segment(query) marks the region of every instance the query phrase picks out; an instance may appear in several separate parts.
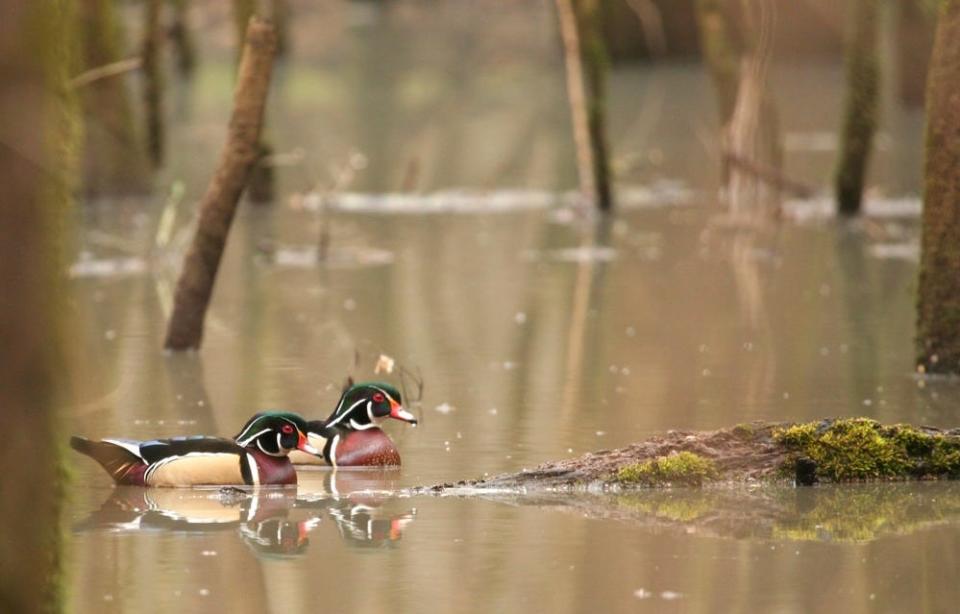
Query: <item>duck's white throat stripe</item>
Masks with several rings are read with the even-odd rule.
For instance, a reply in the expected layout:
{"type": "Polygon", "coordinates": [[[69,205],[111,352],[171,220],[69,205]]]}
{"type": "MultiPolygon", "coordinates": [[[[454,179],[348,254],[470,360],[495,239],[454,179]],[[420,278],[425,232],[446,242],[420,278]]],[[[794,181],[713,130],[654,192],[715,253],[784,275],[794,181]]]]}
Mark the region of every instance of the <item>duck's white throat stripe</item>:
{"type": "Polygon", "coordinates": [[[247,453],[246,455],[250,473],[252,485],[256,486],[260,485],[260,481],[259,470],[256,460],[251,453],[247,453]]]}

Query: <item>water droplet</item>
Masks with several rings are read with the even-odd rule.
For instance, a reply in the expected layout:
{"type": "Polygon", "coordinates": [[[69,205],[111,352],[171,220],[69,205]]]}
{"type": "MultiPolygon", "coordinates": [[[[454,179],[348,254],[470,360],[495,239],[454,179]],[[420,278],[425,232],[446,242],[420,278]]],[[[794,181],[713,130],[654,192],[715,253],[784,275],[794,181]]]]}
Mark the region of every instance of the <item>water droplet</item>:
{"type": "Polygon", "coordinates": [[[116,338],[117,334],[115,330],[111,329],[105,331],[104,335],[105,339],[109,341],[113,341],[116,338]]]}
{"type": "Polygon", "coordinates": [[[706,377],[711,376],[712,373],[711,373],[710,369],[703,369],[702,372],[702,376],[706,377]]]}
{"type": "Polygon", "coordinates": [[[205,597],[210,595],[210,590],[205,588],[201,588],[200,590],[199,588],[198,594],[205,597]]]}
{"type": "Polygon", "coordinates": [[[829,355],[830,352],[828,347],[824,346],[820,348],[819,352],[821,356],[825,356],[829,355]]]}
{"type": "Polygon", "coordinates": [[[674,600],[682,598],[683,596],[681,593],[673,591],[668,590],[660,593],[660,597],[665,600],[674,600]]]}
{"type": "Polygon", "coordinates": [[[631,337],[635,337],[636,335],[636,329],[632,326],[628,326],[625,331],[626,336],[631,337]]]}
{"type": "Polygon", "coordinates": [[[595,432],[595,434],[596,436],[601,437],[605,435],[606,433],[605,431],[599,430],[595,432]]]}
{"type": "Polygon", "coordinates": [[[445,402],[435,407],[435,411],[436,411],[442,414],[448,414],[455,411],[455,407],[445,402]]]}
{"type": "Polygon", "coordinates": [[[523,312],[517,312],[514,317],[515,322],[519,325],[523,324],[527,321],[527,317],[525,313],[523,312]]]}
{"type": "Polygon", "coordinates": [[[348,311],[354,311],[357,305],[354,299],[349,298],[343,301],[343,307],[348,311]]]}
{"type": "Polygon", "coordinates": [[[498,413],[498,409],[496,408],[492,408],[488,410],[488,413],[491,415],[497,415],[498,413]]]}
{"type": "Polygon", "coordinates": [[[652,596],[652,592],[644,589],[645,588],[639,588],[633,592],[634,597],[638,599],[647,599],[652,596]]]}
{"type": "Polygon", "coordinates": [[[871,399],[867,398],[868,399],[864,399],[862,403],[865,406],[870,406],[874,403],[873,402],[871,399]]]}

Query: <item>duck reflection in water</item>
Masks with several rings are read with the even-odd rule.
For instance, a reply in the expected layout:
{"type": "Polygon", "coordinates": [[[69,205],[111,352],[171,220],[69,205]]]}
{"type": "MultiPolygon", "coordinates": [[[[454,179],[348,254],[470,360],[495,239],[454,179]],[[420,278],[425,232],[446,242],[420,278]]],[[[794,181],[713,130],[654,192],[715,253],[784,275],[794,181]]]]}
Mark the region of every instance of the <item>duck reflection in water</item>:
{"type": "Polygon", "coordinates": [[[262,489],[247,490],[231,487],[217,489],[152,489],[136,487],[117,487],[99,508],[74,527],[75,532],[95,531],[136,532],[172,532],[202,535],[231,530],[260,557],[298,556],[307,552],[310,534],[328,519],[332,521],[342,539],[351,547],[368,548],[392,547],[398,543],[404,530],[415,519],[415,509],[392,515],[382,508],[389,497],[389,491],[364,490],[357,492],[363,486],[369,488],[384,484],[381,472],[357,472],[371,475],[343,476],[324,471],[327,475],[319,488],[314,487],[305,493],[294,493],[287,489],[262,489]]]}

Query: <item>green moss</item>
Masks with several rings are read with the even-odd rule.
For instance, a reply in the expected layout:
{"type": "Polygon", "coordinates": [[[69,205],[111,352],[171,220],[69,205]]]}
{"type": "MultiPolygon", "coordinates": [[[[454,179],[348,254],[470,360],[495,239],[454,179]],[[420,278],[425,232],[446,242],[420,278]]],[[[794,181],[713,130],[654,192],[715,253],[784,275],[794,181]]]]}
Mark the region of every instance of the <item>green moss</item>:
{"type": "Polygon", "coordinates": [[[865,418],[856,418],[794,425],[774,432],[774,439],[794,453],[785,468],[790,471],[798,457],[806,455],[816,463],[818,477],[837,481],[888,478],[921,477],[954,477],[960,475],[960,439],[935,433],[928,433],[907,425],[884,426],[873,420],[865,418]]]}
{"type": "Polygon", "coordinates": [[[754,438],[756,434],[754,427],[748,423],[740,423],[733,427],[732,432],[736,437],[742,440],[750,440],[754,438]]]}
{"type": "Polygon", "coordinates": [[[711,460],[693,453],[685,451],[622,467],[617,471],[616,480],[622,484],[634,485],[639,484],[651,486],[668,484],[701,485],[704,480],[715,478],[717,474],[715,463],[711,460]]]}

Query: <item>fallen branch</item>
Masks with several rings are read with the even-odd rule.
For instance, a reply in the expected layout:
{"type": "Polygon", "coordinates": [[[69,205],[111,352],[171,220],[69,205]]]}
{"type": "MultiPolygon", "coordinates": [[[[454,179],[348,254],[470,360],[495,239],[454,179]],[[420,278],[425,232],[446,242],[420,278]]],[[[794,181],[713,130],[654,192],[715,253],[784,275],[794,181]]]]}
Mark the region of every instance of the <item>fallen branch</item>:
{"type": "Polygon", "coordinates": [[[725,163],[762,181],[773,187],[778,191],[785,191],[801,198],[809,198],[817,191],[811,186],[800,181],[784,176],[780,170],[769,166],[763,165],[731,151],[727,151],[723,154],[725,163]]]}
{"type": "Polygon", "coordinates": [[[168,326],[165,348],[172,350],[197,349],[201,344],[204,319],[228,233],[238,202],[258,155],[258,144],[276,45],[275,28],[269,23],[254,16],[249,22],[235,90],[233,111],[230,121],[227,140],[215,174],[200,205],[199,223],[184,262],[174,297],[174,309],[168,326]]]}
{"type": "Polygon", "coordinates": [[[111,63],[88,70],[69,80],[67,84],[70,89],[78,89],[88,85],[99,80],[116,76],[132,71],[140,69],[142,65],[142,57],[133,57],[111,63]]]}

